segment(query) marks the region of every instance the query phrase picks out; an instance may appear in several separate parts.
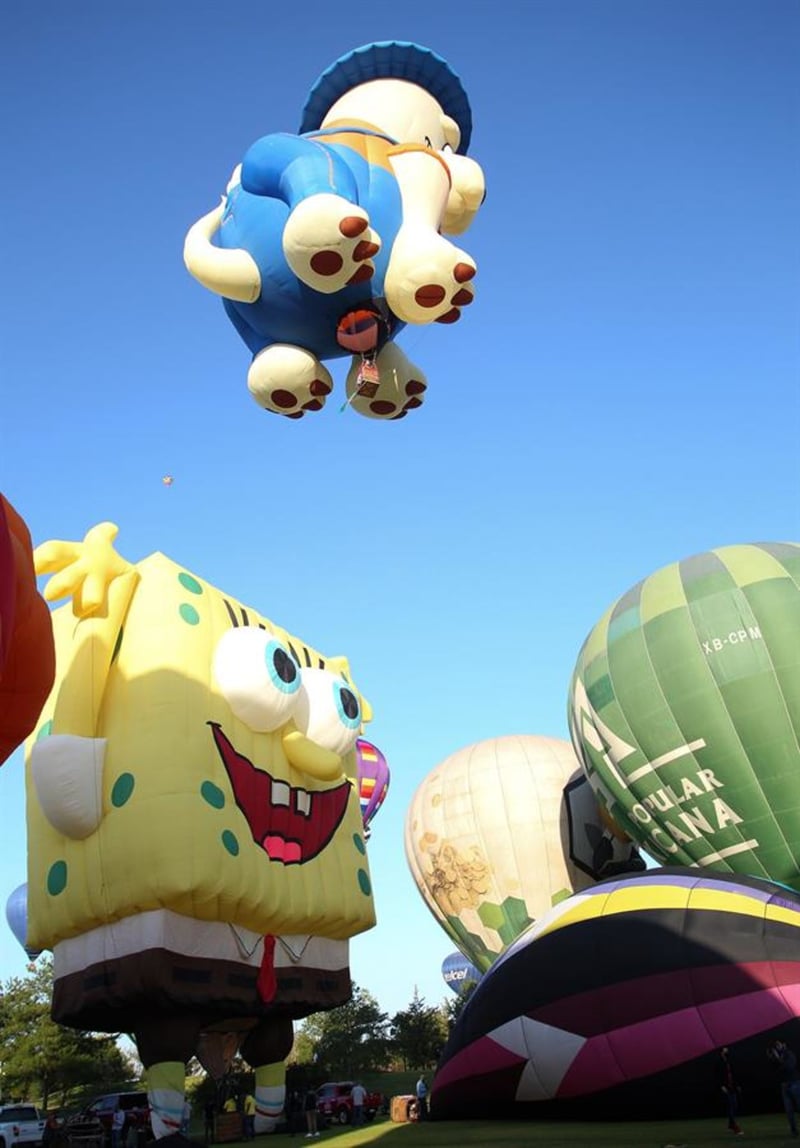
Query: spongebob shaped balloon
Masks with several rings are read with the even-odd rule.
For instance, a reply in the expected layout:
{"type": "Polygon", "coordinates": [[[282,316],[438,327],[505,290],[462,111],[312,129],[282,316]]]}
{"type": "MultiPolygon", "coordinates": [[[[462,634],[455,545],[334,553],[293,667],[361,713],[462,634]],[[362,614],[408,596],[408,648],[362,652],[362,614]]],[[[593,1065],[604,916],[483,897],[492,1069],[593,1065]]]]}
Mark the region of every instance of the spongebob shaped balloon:
{"type": "Polygon", "coordinates": [[[112,548],[117,529],[107,522],[91,529],[82,543],[47,542],[36,551],[37,570],[54,573],[44,592],[51,601],[70,595],[73,602],[53,611],[57,656],[56,684],[27,750],[29,944],[54,951],[53,1019],[77,1028],[132,1032],[147,1073],[154,1128],[159,1137],[176,1130],[182,1110],[186,1061],[195,1053],[212,1058],[223,1048],[240,1052],[256,1071],[257,1131],[271,1131],[284,1103],[284,1060],[292,1044],[292,1019],[341,1004],[349,998],[348,938],[374,925],[374,908],[355,778],[355,744],[371,711],[352,680],[346,659],[326,657],[159,553],[132,566],[112,548]]]}
{"type": "Polygon", "coordinates": [[[426,378],[393,341],[405,324],[455,323],[474,298],[475,261],[447,237],[467,230],[483,201],[486,187],[480,166],[467,155],[472,125],[471,107],[460,79],[447,62],[430,49],[409,42],[389,41],[365,45],[338,59],[316,80],[303,110],[299,134],[273,132],[254,142],[230,177],[223,203],[194,224],[185,238],[184,257],[189,273],[222,298],[229,318],[254,357],[247,376],[250,392],[262,408],[295,419],[322,409],[334,385],[324,360],[353,354],[346,384],[349,403],[360,414],[379,419],[399,419],[422,404],[426,378]]]}

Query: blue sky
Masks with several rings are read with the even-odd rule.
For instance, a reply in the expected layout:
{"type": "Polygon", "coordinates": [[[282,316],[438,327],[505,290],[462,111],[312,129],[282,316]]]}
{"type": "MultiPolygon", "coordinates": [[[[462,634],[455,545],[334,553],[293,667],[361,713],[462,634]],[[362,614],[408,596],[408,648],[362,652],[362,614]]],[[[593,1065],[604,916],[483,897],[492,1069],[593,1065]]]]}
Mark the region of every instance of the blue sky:
{"type": "MultiPolygon", "coordinates": [[[[585,634],[615,597],[661,565],[717,545],[800,537],[800,226],[800,79],[800,7],[792,0],[530,0],[522,4],[408,0],[339,9],[328,0],[289,4],[47,2],[5,6],[0,19],[0,97],[5,115],[6,211],[0,320],[0,487],[27,519],[35,539],[78,538],[104,518],[120,524],[119,551],[134,561],[157,549],[329,653],[346,653],[376,716],[367,733],[389,757],[393,784],[369,846],[380,924],[352,945],[352,975],[391,1013],[406,1006],[416,985],[429,1004],[447,996],[439,965],[453,947],[423,906],[402,851],[404,815],[416,787],[438,762],[469,742],[519,731],[566,738],[565,698],[571,672],[585,634]],[[487,174],[488,200],[462,244],[478,262],[477,299],[458,325],[407,329],[398,341],[428,375],[427,402],[401,422],[382,424],[339,411],[344,377],[324,412],[295,423],[267,415],[254,405],[244,384],[249,357],[215,298],[187,275],[180,258],[185,230],[216,201],[248,144],[270,131],[294,131],[313,80],[338,56],[361,43],[390,38],[415,40],[443,54],[462,77],[474,110],[472,153],[487,174]]],[[[26,879],[22,761],[17,753],[0,772],[4,828],[0,896],[26,879]]],[[[0,929],[0,980],[24,971],[24,956],[9,933],[0,929]]]]}

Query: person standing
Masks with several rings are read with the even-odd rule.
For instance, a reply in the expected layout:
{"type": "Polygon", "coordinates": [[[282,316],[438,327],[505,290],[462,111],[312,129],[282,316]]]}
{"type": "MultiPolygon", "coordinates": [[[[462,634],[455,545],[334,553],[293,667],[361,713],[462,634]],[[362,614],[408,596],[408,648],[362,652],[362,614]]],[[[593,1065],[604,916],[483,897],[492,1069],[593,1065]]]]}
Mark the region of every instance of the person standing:
{"type": "Polygon", "coordinates": [[[248,1092],[244,1100],[244,1106],[243,1110],[244,1120],[244,1140],[252,1140],[255,1138],[255,1126],[256,1104],[254,1096],[248,1092]]]}
{"type": "Polygon", "coordinates": [[[60,1125],[55,1112],[49,1112],[46,1121],[42,1134],[42,1142],[43,1148],[55,1148],[56,1143],[60,1138],[60,1125]]]}
{"type": "Polygon", "coordinates": [[[320,1134],[318,1130],[317,1119],[317,1094],[313,1088],[309,1088],[305,1094],[304,1105],[307,1129],[306,1138],[318,1137],[320,1134]]]}
{"type": "Polygon", "coordinates": [[[424,1075],[421,1075],[416,1084],[416,1091],[418,1118],[419,1121],[427,1120],[428,1115],[427,1100],[428,1091],[426,1081],[424,1075]]]}
{"type": "Polygon", "coordinates": [[[724,1046],[720,1051],[717,1066],[719,1085],[725,1098],[729,1131],[738,1136],[742,1136],[743,1132],[738,1123],[739,1105],[739,1098],[741,1086],[736,1074],[728,1046],[724,1046]]]}
{"type": "Polygon", "coordinates": [[[301,1093],[298,1089],[292,1089],[287,1098],[287,1110],[289,1126],[289,1133],[290,1137],[294,1137],[297,1133],[301,1132],[303,1111],[304,1110],[303,1097],[301,1093]]]}
{"type": "Polygon", "coordinates": [[[211,1144],[214,1139],[214,1126],[215,1122],[216,1106],[214,1100],[209,1100],[204,1107],[205,1139],[206,1144],[211,1144]]]}
{"type": "Polygon", "coordinates": [[[117,1107],[114,1112],[112,1118],[112,1148],[122,1148],[123,1142],[123,1132],[126,1120],[126,1114],[121,1108],[117,1107]]]}
{"type": "Polygon", "coordinates": [[[777,1038],[768,1048],[767,1053],[775,1065],[779,1075],[782,1099],[792,1137],[798,1137],[796,1115],[800,1110],[800,1073],[795,1052],[783,1041],[777,1038]]]}
{"type": "Polygon", "coordinates": [[[360,1082],[356,1082],[351,1091],[351,1097],[353,1109],[353,1126],[359,1126],[364,1124],[364,1103],[367,1095],[366,1090],[360,1082]]]}

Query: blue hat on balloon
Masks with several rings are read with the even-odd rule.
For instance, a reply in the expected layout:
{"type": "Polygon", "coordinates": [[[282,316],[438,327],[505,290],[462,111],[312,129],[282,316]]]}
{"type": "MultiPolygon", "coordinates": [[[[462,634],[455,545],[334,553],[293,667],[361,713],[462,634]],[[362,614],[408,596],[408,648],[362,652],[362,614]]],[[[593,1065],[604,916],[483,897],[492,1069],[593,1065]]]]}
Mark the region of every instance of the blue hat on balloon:
{"type": "Polygon", "coordinates": [[[300,134],[317,130],[331,106],[343,95],[355,86],[372,80],[385,78],[406,80],[422,87],[440,103],[445,113],[458,123],[461,135],[459,153],[466,154],[471,136],[472,120],[469,101],[460,79],[443,58],[431,50],[410,42],[388,41],[364,45],[339,58],[317,79],[304,106],[300,134]]]}

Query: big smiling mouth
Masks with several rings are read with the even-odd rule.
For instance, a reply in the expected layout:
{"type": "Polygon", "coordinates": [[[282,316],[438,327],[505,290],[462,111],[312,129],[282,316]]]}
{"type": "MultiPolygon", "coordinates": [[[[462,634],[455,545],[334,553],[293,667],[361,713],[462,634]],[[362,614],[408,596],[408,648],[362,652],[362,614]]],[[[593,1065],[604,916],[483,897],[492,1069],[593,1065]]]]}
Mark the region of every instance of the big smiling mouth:
{"type": "Polygon", "coordinates": [[[321,791],[292,787],[253,765],[247,758],[236,751],[218,723],[209,722],[218,752],[229,777],[236,803],[246,819],[254,841],[264,849],[270,859],[287,865],[302,864],[315,858],[329,843],[342,821],[350,794],[351,786],[347,780],[331,789],[321,791]]]}

